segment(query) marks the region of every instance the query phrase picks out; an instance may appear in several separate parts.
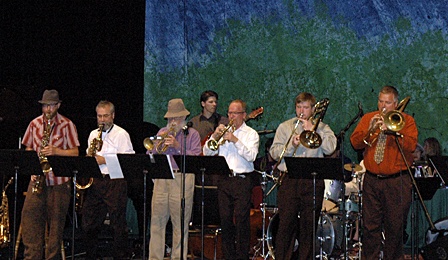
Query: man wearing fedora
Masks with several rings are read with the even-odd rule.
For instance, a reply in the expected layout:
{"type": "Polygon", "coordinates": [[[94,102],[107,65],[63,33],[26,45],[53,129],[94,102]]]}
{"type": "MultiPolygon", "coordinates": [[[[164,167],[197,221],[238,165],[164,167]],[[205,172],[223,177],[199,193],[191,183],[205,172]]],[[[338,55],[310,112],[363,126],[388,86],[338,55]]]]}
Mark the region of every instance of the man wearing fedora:
{"type": "MultiPolygon", "coordinates": [[[[113,231],[113,252],[114,259],[127,259],[129,256],[127,223],[126,220],[127,198],[127,184],[122,172],[119,168],[116,154],[135,154],[128,132],[118,125],[114,124],[115,112],[115,108],[113,103],[109,101],[100,101],[96,107],[97,126],[103,125],[102,131],[98,128],[91,131],[88,140],[89,147],[93,140],[101,135],[102,147],[92,155],[95,156],[99,168],[102,174],[102,178],[94,178],[91,186],[85,190],[85,199],[82,210],[82,225],[85,235],[84,242],[86,246],[87,255],[86,259],[97,259],[97,253],[98,237],[108,212],[109,214],[110,226],[113,231]]],[[[90,146],[87,150],[88,155],[90,146]]]]}
{"type": "Polygon", "coordinates": [[[157,135],[161,137],[160,143],[156,143],[152,151],[146,153],[161,153],[169,155],[172,167],[174,179],[155,179],[152,200],[152,209],[150,230],[149,259],[164,259],[166,226],[170,216],[173,229],[171,259],[187,259],[188,243],[188,225],[190,220],[192,209],[194,189],[194,174],[186,174],[183,177],[181,170],[174,160],[173,155],[199,155],[201,152],[200,135],[196,129],[186,127],[186,118],[190,113],[185,107],[182,99],[177,98],[168,101],[168,110],[164,117],[167,119],[167,126],[160,129],[157,135]],[[181,203],[183,194],[182,190],[183,180],[185,180],[184,227],[183,256],[181,256],[181,203]]]}
{"type": "Polygon", "coordinates": [[[70,203],[71,191],[70,177],[56,177],[51,167],[46,161],[46,157],[54,155],[61,156],[78,156],[78,150],[79,144],[77,131],[73,122],[64,116],[60,115],[58,111],[61,105],[61,101],[57,90],[45,90],[42,99],[38,102],[42,104],[42,114],[31,121],[24,135],[22,143],[26,146],[26,150],[35,150],[40,158],[42,175],[38,176],[32,175],[28,188],[26,197],[22,211],[21,223],[23,243],[25,247],[24,255],[24,259],[60,259],[61,255],[60,251],[63,234],[68,208],[70,203]],[[45,247],[45,254],[43,251],[45,247]]]}

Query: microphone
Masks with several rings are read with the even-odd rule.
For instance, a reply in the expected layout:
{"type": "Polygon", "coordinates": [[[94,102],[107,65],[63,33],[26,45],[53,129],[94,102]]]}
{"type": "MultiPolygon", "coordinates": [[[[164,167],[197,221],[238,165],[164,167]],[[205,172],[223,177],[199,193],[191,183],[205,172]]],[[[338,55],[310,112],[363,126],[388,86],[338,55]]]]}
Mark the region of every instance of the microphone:
{"type": "Polygon", "coordinates": [[[188,134],[188,128],[192,127],[193,125],[193,123],[192,122],[188,122],[185,126],[182,127],[182,132],[183,130],[185,134],[188,134]]]}
{"type": "Polygon", "coordinates": [[[362,117],[364,115],[362,107],[361,102],[358,102],[359,116],[360,117],[362,117]]]}
{"type": "Polygon", "coordinates": [[[193,126],[193,123],[192,122],[188,122],[185,126],[182,127],[182,131],[183,129],[184,131],[193,126]]]}

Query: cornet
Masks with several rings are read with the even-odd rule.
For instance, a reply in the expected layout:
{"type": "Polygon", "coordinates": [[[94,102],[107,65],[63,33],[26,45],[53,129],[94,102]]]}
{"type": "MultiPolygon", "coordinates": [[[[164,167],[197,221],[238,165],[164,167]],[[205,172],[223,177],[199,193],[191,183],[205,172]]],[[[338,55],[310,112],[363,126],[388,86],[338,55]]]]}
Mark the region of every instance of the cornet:
{"type": "Polygon", "coordinates": [[[232,118],[229,122],[229,124],[224,128],[219,137],[217,140],[211,139],[206,142],[207,147],[211,150],[213,151],[217,151],[220,145],[224,144],[226,140],[223,139],[224,134],[231,129],[234,131],[233,119],[232,118]]]}
{"type": "Polygon", "coordinates": [[[160,154],[164,153],[169,147],[170,146],[165,144],[165,139],[170,135],[176,136],[177,134],[175,130],[175,128],[176,124],[171,124],[169,130],[165,133],[159,136],[153,137],[148,137],[143,140],[143,144],[145,148],[149,151],[153,150],[155,146],[155,148],[157,153],[160,154]],[[159,140],[155,145],[153,141],[153,140],[159,140]]]}

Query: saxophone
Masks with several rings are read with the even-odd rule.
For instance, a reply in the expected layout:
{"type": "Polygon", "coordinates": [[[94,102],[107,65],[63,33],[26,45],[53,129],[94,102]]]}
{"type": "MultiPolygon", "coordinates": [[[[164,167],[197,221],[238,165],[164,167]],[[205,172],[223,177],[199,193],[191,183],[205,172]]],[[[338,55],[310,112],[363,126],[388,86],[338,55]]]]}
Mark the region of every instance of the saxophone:
{"type": "MultiPolygon", "coordinates": [[[[42,189],[42,186],[45,180],[45,174],[51,171],[52,171],[52,169],[50,165],[46,156],[40,151],[39,154],[39,159],[43,175],[38,175],[33,187],[32,188],[32,193],[36,193],[37,194],[41,193],[42,189]]],[[[44,131],[41,144],[41,150],[45,147],[49,145],[52,128],[50,119],[50,115],[46,114],[45,117],[47,118],[47,122],[44,131]]]]}
{"type": "MultiPolygon", "coordinates": [[[[101,151],[103,143],[102,136],[102,132],[105,125],[104,124],[100,124],[99,126],[98,133],[97,137],[93,139],[90,143],[86,156],[90,157],[94,157],[98,151],[101,151]]],[[[93,183],[93,178],[90,178],[87,184],[83,185],[81,184],[77,181],[75,185],[77,189],[76,198],[77,201],[75,205],[75,210],[79,212],[82,208],[82,206],[84,199],[84,192],[81,192],[81,190],[84,190],[90,187],[93,183]]],[[[81,182],[83,182],[82,179],[81,182]]]]}
{"type": "Polygon", "coordinates": [[[2,203],[0,207],[0,248],[4,248],[8,247],[10,242],[9,219],[9,210],[8,199],[6,194],[6,190],[11,183],[12,183],[14,179],[15,178],[11,177],[4,189],[2,195],[2,203]]]}

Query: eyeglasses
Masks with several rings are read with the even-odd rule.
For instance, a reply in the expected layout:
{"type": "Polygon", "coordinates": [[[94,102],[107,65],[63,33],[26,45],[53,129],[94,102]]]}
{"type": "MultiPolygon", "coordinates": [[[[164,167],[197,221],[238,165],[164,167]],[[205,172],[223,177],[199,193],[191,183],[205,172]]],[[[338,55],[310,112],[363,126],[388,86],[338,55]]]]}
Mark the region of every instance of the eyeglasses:
{"type": "Polygon", "coordinates": [[[112,115],[110,114],[105,114],[103,115],[97,115],[98,120],[99,119],[103,118],[106,119],[110,117],[112,115]]]}
{"type": "Polygon", "coordinates": [[[51,104],[42,104],[43,109],[44,108],[48,108],[48,107],[52,109],[56,107],[58,104],[59,103],[55,103],[51,104]]]}
{"type": "Polygon", "coordinates": [[[246,113],[244,112],[232,112],[228,111],[228,115],[238,115],[246,113]]]}

